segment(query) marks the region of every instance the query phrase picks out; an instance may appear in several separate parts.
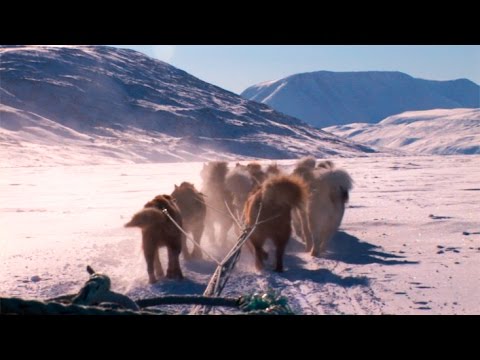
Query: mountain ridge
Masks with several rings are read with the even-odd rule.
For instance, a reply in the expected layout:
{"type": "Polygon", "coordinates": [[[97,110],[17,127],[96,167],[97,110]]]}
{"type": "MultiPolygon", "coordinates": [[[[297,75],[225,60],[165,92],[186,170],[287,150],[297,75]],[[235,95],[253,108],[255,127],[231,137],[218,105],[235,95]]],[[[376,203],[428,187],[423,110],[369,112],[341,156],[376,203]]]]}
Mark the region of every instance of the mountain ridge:
{"type": "MultiPolygon", "coordinates": [[[[0,114],[0,140],[5,144],[33,142],[40,141],[44,146],[44,140],[50,138],[53,143],[60,142],[67,146],[73,145],[91,148],[92,142],[110,144],[116,141],[123,146],[135,147],[135,135],[144,148],[137,154],[141,158],[146,152],[158,154],[147,157],[147,161],[172,161],[172,155],[177,160],[199,160],[210,159],[214,156],[261,158],[292,158],[308,155],[319,157],[330,155],[358,155],[375,150],[337,137],[309,126],[300,120],[277,112],[268,106],[249,101],[231,92],[205,82],[182,70],[133,50],[101,46],[0,46],[0,91],[2,108],[0,114]],[[65,142],[57,134],[69,132],[60,127],[73,129],[75,142],[65,142]],[[53,132],[43,139],[37,134],[53,132]],[[123,143],[122,136],[130,139],[128,144],[123,143]],[[92,139],[87,141],[83,134],[92,139]]],[[[109,147],[108,152],[123,152],[122,148],[109,147]]],[[[15,150],[9,144],[9,151],[15,150]]]]}
{"type": "Polygon", "coordinates": [[[439,109],[420,111],[410,111],[388,117],[377,124],[357,123],[329,127],[325,129],[344,138],[360,142],[370,146],[383,148],[418,155],[463,155],[480,154],[480,109],[458,108],[460,109],[439,109]]]}
{"type": "Polygon", "coordinates": [[[405,111],[424,110],[439,108],[475,108],[480,107],[480,87],[475,83],[467,79],[460,79],[444,81],[419,79],[398,71],[367,71],[347,72],[315,71],[313,72],[294,74],[281,79],[256,84],[244,90],[241,94],[245,98],[270,105],[277,110],[300,119],[314,126],[322,128],[327,126],[361,122],[376,123],[389,116],[401,113],[405,111]]]}

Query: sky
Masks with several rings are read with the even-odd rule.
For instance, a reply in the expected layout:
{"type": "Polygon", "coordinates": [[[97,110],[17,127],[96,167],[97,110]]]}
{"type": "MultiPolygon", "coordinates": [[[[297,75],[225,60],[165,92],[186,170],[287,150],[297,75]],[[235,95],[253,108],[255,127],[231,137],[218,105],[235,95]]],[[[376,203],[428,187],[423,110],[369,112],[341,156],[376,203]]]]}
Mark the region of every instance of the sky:
{"type": "Polygon", "coordinates": [[[130,48],[144,53],[152,57],[162,60],[203,80],[238,94],[250,86],[260,82],[274,80],[298,73],[323,70],[332,71],[400,71],[419,78],[434,80],[448,80],[466,78],[480,85],[480,46],[476,45],[466,46],[454,45],[334,45],[113,45],[122,48],[130,48]]]}

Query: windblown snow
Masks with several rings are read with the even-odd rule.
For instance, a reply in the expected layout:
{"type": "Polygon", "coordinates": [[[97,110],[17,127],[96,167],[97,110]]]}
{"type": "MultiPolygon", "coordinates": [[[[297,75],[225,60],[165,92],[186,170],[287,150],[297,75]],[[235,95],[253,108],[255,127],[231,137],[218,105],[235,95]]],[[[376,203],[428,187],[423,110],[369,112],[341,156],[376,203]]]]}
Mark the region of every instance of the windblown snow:
{"type": "MultiPolygon", "coordinates": [[[[271,263],[262,273],[256,273],[252,255],[245,248],[237,268],[232,274],[223,295],[238,296],[258,291],[273,289],[288,297],[289,304],[297,314],[480,314],[480,230],[478,218],[480,211],[480,158],[475,156],[423,157],[333,159],[339,167],[343,167],[351,174],[355,183],[340,231],[334,239],[325,258],[311,258],[297,239],[291,237],[285,260],[286,272],[279,274],[273,272],[271,263]]],[[[201,186],[199,173],[203,163],[172,163],[168,164],[139,164],[1,168],[0,189],[1,196],[0,213],[0,295],[37,299],[44,299],[78,291],[87,279],[86,264],[111,277],[113,290],[137,299],[169,294],[202,294],[216,265],[211,260],[180,261],[186,278],[182,281],[164,280],[149,286],[141,246],[141,235],[139,229],[125,229],[122,225],[154,195],[171,192],[175,184],[185,180],[201,186]]],[[[226,247],[213,246],[205,237],[202,241],[208,250],[219,258],[225,255],[236,237],[231,233],[226,247]]],[[[163,309],[173,312],[188,313],[189,307],[171,306],[163,309]]],[[[287,171],[292,168],[293,160],[278,162],[287,171]]],[[[166,252],[161,250],[162,262],[166,263],[166,252]]]]}
{"type": "Polygon", "coordinates": [[[2,46],[0,52],[0,155],[14,167],[17,161],[24,165],[81,164],[78,159],[87,159],[89,164],[155,162],[200,161],[216,158],[230,159],[239,158],[293,158],[306,155],[324,156],[336,154],[345,156],[368,153],[374,150],[311,127],[297,119],[277,112],[265,105],[246,100],[237,95],[202,81],[175,67],[132,50],[101,46],[2,46]]]}
{"type": "MultiPolygon", "coordinates": [[[[480,157],[463,154],[480,154],[480,113],[475,96],[476,83],[460,80],[444,84],[428,82],[407,97],[421,107],[439,103],[456,109],[412,111],[389,117],[378,124],[352,124],[329,128],[335,135],[315,128],[254,101],[249,101],[198,79],[177,68],[134,51],[100,46],[0,46],[0,296],[45,299],[77,292],[88,278],[86,265],[111,277],[113,290],[137,299],[173,294],[202,294],[217,265],[210,260],[180,260],[185,280],[162,280],[150,286],[141,247],[141,231],[122,227],[153,196],[172,193],[175,185],[187,180],[200,189],[202,161],[224,159],[233,167],[238,160],[257,159],[266,166],[273,159],[289,173],[296,158],[307,155],[332,160],[352,176],[354,185],[341,227],[323,258],[313,258],[295,236],[291,237],[285,258],[285,273],[273,273],[271,255],[264,271],[256,272],[252,254],[245,249],[222,295],[239,296],[272,289],[283,294],[296,314],[480,314],[480,157]]],[[[390,103],[360,113],[348,106],[336,107],[346,95],[354,102],[388,89],[390,79],[401,83],[395,96],[412,88],[415,79],[399,73],[367,74],[363,78],[379,86],[359,90],[352,74],[344,77],[344,86],[327,88],[322,94],[328,97],[326,115],[366,115],[355,120],[375,121],[392,114],[390,103]]],[[[336,76],[323,72],[317,82],[308,77],[309,88],[301,94],[302,100],[285,103],[309,112],[310,96],[323,80],[332,85],[336,76]]],[[[280,80],[257,86],[269,101],[284,98],[291,86],[280,80]]],[[[225,256],[237,238],[231,231],[227,245],[212,244],[204,235],[202,242],[205,249],[218,258],[225,256]]],[[[190,307],[177,305],[165,308],[174,313],[189,313],[190,307]]],[[[297,76],[291,78],[300,90],[304,79],[297,76]]],[[[161,261],[166,265],[167,253],[161,249],[161,261]]],[[[393,109],[404,110],[401,100],[393,109]]],[[[216,314],[232,310],[217,309],[216,314]]]]}
{"type": "Polygon", "coordinates": [[[419,155],[424,154],[450,155],[455,154],[480,154],[480,109],[435,109],[424,111],[411,111],[389,117],[377,124],[358,123],[329,127],[324,130],[345,138],[374,147],[401,151],[411,154],[419,155]]]}

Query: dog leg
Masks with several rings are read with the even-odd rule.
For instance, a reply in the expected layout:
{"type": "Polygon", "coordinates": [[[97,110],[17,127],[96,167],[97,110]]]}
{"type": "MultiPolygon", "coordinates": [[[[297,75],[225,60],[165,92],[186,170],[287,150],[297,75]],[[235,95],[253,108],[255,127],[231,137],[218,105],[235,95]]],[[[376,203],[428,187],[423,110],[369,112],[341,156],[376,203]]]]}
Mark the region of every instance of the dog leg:
{"type": "Polygon", "coordinates": [[[205,228],[205,232],[208,238],[209,238],[210,244],[215,245],[216,241],[215,240],[215,228],[214,223],[212,219],[207,219],[206,221],[205,228]]]}
{"type": "Polygon", "coordinates": [[[303,238],[305,244],[305,248],[306,252],[308,252],[312,250],[312,234],[310,228],[310,223],[306,208],[302,207],[296,211],[298,211],[298,212],[299,219],[301,226],[303,238]]]}
{"type": "Polygon", "coordinates": [[[233,224],[233,221],[229,218],[224,218],[221,223],[220,233],[219,235],[220,245],[222,246],[226,244],[227,242],[227,236],[229,231],[233,224]]]}
{"type": "Polygon", "coordinates": [[[312,256],[319,257],[326,252],[329,240],[333,235],[336,231],[337,225],[335,221],[332,217],[328,217],[323,219],[321,226],[318,230],[315,239],[314,247],[311,253],[312,256]]]}
{"type": "Polygon", "coordinates": [[[323,226],[320,230],[319,235],[320,233],[319,244],[319,254],[325,254],[327,250],[328,245],[330,241],[334,236],[338,230],[343,218],[344,214],[345,207],[343,203],[338,204],[332,209],[331,216],[324,221],[323,226]]]}
{"type": "MultiPolygon", "coordinates": [[[[157,280],[154,272],[155,252],[157,251],[156,247],[154,247],[151,241],[144,241],[143,244],[144,256],[146,261],[147,267],[147,271],[149,279],[149,283],[152,284],[156,282],[157,280]]],[[[158,252],[157,255],[158,257],[158,252]]]]}
{"type": "Polygon", "coordinates": [[[157,279],[160,278],[164,277],[164,272],[160,261],[159,254],[159,249],[156,249],[154,252],[154,266],[155,274],[157,279]]]}
{"type": "MultiPolygon", "coordinates": [[[[195,226],[193,230],[193,239],[194,239],[196,243],[200,244],[204,228],[203,224],[198,224],[200,225],[195,226]]],[[[202,252],[200,247],[194,244],[194,248],[192,253],[192,257],[197,259],[201,259],[202,257],[202,252]]]]}
{"type": "Polygon", "coordinates": [[[301,215],[299,209],[293,209],[292,212],[292,222],[293,228],[295,232],[296,237],[300,239],[301,241],[305,243],[305,238],[303,233],[302,230],[301,215]]]}
{"type": "Polygon", "coordinates": [[[264,266],[263,262],[264,258],[265,251],[263,249],[264,239],[257,238],[253,236],[253,233],[249,241],[252,246],[253,246],[255,254],[255,266],[257,271],[259,271],[263,270],[264,266]]]}
{"type": "Polygon", "coordinates": [[[186,236],[182,234],[181,236],[182,238],[182,251],[181,251],[185,260],[190,260],[191,258],[191,254],[189,253],[186,236]]]}
{"type": "Polygon", "coordinates": [[[167,278],[178,279],[183,279],[183,276],[180,265],[179,260],[180,251],[171,247],[168,247],[168,259],[167,278]]]}
{"type": "Polygon", "coordinates": [[[288,241],[288,237],[287,239],[281,239],[277,238],[274,242],[276,246],[276,265],[274,271],[277,272],[282,272],[284,271],[283,266],[283,259],[286,245],[288,241]]]}

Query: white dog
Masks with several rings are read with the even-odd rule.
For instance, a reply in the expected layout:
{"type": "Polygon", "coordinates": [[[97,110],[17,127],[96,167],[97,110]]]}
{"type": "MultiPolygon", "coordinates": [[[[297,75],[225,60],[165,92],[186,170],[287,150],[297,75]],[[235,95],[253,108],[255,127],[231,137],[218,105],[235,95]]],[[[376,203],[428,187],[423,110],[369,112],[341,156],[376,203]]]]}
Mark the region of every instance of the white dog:
{"type": "Polygon", "coordinates": [[[313,173],[313,178],[310,184],[310,198],[308,204],[308,210],[309,225],[312,237],[311,256],[318,256],[325,251],[328,243],[337,231],[342,221],[345,210],[345,205],[348,201],[349,197],[349,192],[352,188],[353,181],[349,174],[343,169],[336,169],[331,161],[328,161],[319,163],[313,173]]]}

